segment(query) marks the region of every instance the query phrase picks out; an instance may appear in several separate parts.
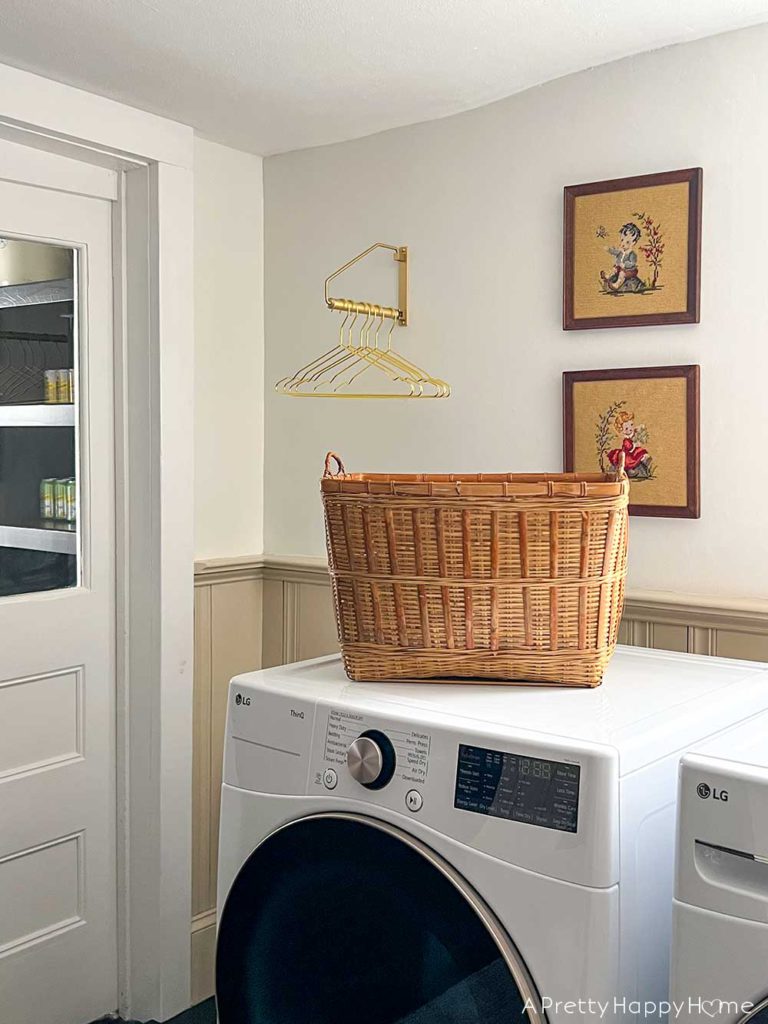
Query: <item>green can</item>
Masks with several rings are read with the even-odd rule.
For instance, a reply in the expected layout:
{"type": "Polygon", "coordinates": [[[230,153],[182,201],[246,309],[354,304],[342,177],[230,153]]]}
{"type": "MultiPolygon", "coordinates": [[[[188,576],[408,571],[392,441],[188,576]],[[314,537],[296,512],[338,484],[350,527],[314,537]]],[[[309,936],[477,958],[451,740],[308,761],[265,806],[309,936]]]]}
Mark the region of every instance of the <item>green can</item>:
{"type": "Polygon", "coordinates": [[[56,482],[55,478],[46,478],[41,481],[40,488],[40,517],[45,520],[55,518],[55,488],[56,482]]]}
{"type": "Polygon", "coordinates": [[[53,404],[58,402],[57,392],[58,384],[58,370],[45,370],[43,375],[44,387],[44,402],[48,404],[53,404]]]}
{"type": "Polygon", "coordinates": [[[66,481],[67,489],[67,521],[71,523],[75,523],[77,516],[77,495],[76,482],[75,478],[70,478],[66,481]]]}
{"type": "Polygon", "coordinates": [[[67,521],[67,500],[68,480],[64,479],[57,479],[55,482],[55,510],[54,515],[57,520],[67,521]]]}
{"type": "Polygon", "coordinates": [[[57,371],[56,386],[56,402],[64,404],[71,402],[70,388],[69,384],[70,378],[70,371],[67,369],[60,369],[57,371]]]}

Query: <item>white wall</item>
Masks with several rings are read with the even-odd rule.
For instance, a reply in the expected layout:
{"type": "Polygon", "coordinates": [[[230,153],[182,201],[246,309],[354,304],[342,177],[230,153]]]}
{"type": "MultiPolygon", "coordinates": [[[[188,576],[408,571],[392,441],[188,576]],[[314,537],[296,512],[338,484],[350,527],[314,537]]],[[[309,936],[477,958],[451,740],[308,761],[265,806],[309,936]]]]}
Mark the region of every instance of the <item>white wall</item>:
{"type": "Polygon", "coordinates": [[[196,138],[194,151],[195,245],[195,554],[197,559],[261,553],[263,545],[263,400],[264,376],[263,303],[263,208],[262,159],[196,138]]]}
{"type": "MultiPolygon", "coordinates": [[[[562,79],[476,111],[343,144],[282,155],[265,160],[266,338],[265,550],[275,554],[324,554],[318,483],[325,449],[338,448],[353,471],[556,470],[562,468],[561,372],[568,369],[692,363],[702,366],[702,519],[631,519],[629,588],[746,597],[768,594],[768,546],[763,523],[768,491],[762,453],[768,420],[768,290],[762,265],[768,224],[768,27],[759,27],[632,58],[562,79]],[[697,325],[563,333],[561,326],[562,188],[567,184],[691,166],[704,167],[702,324],[697,325]],[[412,326],[399,332],[400,349],[455,386],[449,401],[388,402],[301,400],[274,395],[273,382],[331,345],[337,320],[322,303],[322,281],[330,271],[376,239],[412,247],[412,326]]],[[[337,294],[389,302],[386,259],[374,278],[341,287],[337,294]]]]}

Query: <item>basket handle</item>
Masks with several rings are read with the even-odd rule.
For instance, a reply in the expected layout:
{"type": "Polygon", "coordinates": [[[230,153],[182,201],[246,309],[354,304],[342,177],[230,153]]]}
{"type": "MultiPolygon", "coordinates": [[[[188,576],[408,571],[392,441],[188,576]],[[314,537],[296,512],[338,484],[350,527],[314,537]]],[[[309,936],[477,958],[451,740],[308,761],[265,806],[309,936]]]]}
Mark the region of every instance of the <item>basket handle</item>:
{"type": "Polygon", "coordinates": [[[344,464],[340,456],[336,453],[330,450],[325,457],[324,478],[347,475],[344,464]],[[338,470],[334,473],[331,468],[331,462],[335,462],[338,470]]]}
{"type": "Polygon", "coordinates": [[[616,466],[616,475],[618,480],[623,480],[628,478],[625,470],[626,454],[624,450],[620,450],[616,466]]]}

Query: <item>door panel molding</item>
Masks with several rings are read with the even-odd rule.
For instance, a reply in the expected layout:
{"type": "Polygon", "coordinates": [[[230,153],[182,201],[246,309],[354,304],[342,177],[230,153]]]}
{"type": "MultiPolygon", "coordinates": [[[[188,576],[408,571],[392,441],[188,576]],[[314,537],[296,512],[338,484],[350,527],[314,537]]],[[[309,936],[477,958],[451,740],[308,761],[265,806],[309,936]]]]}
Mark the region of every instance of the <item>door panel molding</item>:
{"type": "Polygon", "coordinates": [[[9,908],[14,895],[18,896],[26,888],[37,885],[45,886],[52,878],[56,878],[56,895],[60,898],[70,896],[72,902],[71,913],[67,915],[63,906],[60,917],[46,925],[41,922],[29,931],[12,938],[0,932],[0,960],[51,939],[84,924],[84,833],[80,831],[48,841],[27,849],[20,850],[0,858],[0,902],[4,908],[3,921],[19,918],[9,908]],[[70,893],[65,892],[63,884],[68,871],[74,878],[70,893]],[[39,865],[36,879],[32,863],[39,865]]]}
{"type": "Polygon", "coordinates": [[[6,779],[63,765],[83,759],[84,719],[84,667],[79,666],[50,672],[0,681],[0,786],[6,779]],[[17,728],[13,735],[4,735],[6,724],[10,722],[12,714],[34,724],[34,730],[19,735],[17,728]],[[46,744],[55,744],[58,735],[61,749],[54,753],[49,746],[46,754],[46,744]],[[62,682],[71,681],[69,693],[63,691],[62,682]],[[43,710],[32,716],[31,705],[43,710]],[[30,704],[29,711],[23,708],[25,701],[30,704]],[[15,706],[12,712],[8,704],[12,701],[15,706]]]}

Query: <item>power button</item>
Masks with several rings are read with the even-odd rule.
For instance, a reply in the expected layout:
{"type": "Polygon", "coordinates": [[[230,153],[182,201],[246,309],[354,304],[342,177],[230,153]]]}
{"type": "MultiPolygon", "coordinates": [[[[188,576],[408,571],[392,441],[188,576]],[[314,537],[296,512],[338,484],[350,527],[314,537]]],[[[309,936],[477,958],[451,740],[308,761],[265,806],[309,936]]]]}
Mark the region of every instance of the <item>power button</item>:
{"type": "Polygon", "coordinates": [[[336,771],[332,768],[328,768],[324,771],[322,779],[324,787],[330,790],[335,788],[338,780],[336,771]]]}
{"type": "Polygon", "coordinates": [[[420,792],[412,788],[406,795],[405,801],[408,809],[413,813],[419,812],[423,805],[423,798],[420,792]]]}

